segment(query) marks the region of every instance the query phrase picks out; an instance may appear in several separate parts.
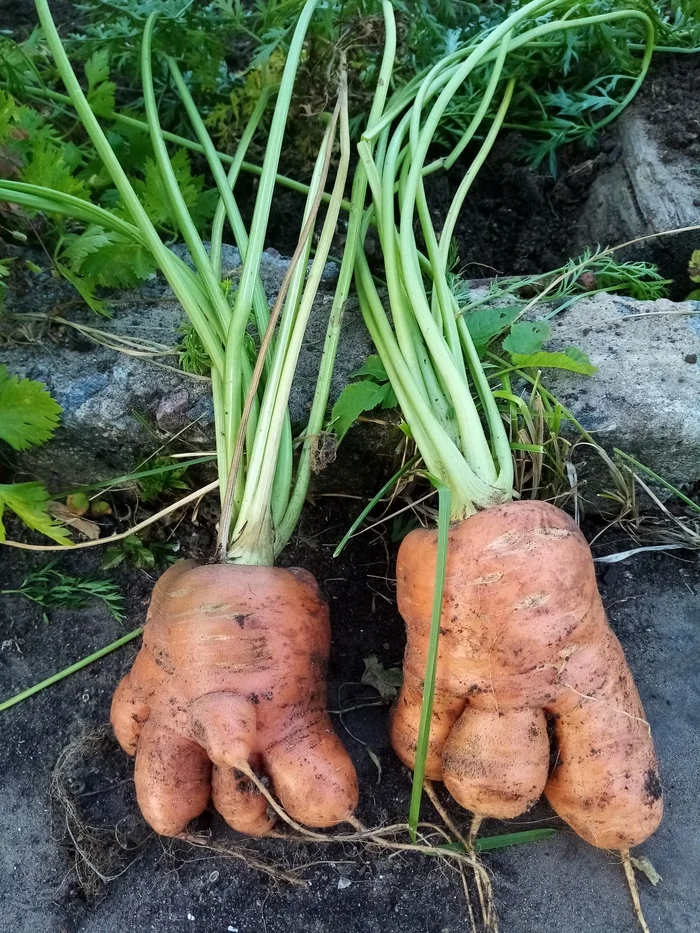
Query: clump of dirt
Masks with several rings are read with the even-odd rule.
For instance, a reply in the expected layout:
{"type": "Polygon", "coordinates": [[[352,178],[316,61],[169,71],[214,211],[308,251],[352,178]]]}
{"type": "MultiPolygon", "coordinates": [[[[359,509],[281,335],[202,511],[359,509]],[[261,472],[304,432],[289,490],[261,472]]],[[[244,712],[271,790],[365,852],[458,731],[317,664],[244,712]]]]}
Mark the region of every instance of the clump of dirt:
{"type": "Polygon", "coordinates": [[[700,95],[700,69],[696,56],[667,55],[657,58],[658,63],[641,89],[639,100],[648,120],[655,128],[658,138],[666,148],[669,161],[695,159],[700,169],[700,111],[697,106],[700,95]]]}

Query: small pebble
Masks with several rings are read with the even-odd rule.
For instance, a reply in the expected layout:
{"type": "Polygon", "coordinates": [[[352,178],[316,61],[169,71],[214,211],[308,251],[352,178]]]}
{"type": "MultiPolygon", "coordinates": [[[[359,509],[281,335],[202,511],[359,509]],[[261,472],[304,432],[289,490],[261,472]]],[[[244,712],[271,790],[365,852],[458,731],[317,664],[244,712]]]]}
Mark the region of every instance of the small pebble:
{"type": "Polygon", "coordinates": [[[189,912],[188,912],[186,916],[189,921],[193,921],[195,920],[195,916],[189,912]]]}
{"type": "Polygon", "coordinates": [[[338,882],[338,889],[341,890],[348,888],[352,883],[350,879],[346,877],[341,877],[338,882]]]}

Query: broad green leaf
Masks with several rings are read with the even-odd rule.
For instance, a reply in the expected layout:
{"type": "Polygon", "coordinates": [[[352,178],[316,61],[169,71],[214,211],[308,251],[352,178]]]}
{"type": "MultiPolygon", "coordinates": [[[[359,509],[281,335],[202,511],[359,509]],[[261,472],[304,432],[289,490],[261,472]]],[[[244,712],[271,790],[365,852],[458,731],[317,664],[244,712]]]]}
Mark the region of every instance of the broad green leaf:
{"type": "Polygon", "coordinates": [[[395,393],[390,383],[384,383],[385,395],[381,407],[386,410],[398,407],[398,401],[395,393]]]}
{"type": "Polygon", "coordinates": [[[477,350],[482,351],[497,337],[509,328],[519,313],[519,307],[509,308],[490,308],[480,309],[472,312],[466,311],[464,317],[470,334],[477,350]]]}
{"type": "Polygon", "coordinates": [[[27,379],[20,379],[16,376],[8,374],[6,366],[0,364],[0,437],[16,450],[25,450],[32,446],[42,444],[49,440],[58,425],[61,407],[50,395],[45,385],[39,382],[27,379]]]}
{"type": "Polygon", "coordinates": [[[132,242],[115,234],[110,234],[108,242],[89,254],[81,264],[80,271],[93,284],[106,287],[131,288],[148,277],[157,267],[150,252],[140,244],[132,242]]]}
{"type": "Polygon", "coordinates": [[[502,346],[507,353],[526,355],[539,352],[551,335],[551,326],[545,321],[536,321],[534,322],[519,322],[512,325],[509,335],[503,341],[502,346]]]}
{"type": "Polygon", "coordinates": [[[511,359],[513,365],[517,368],[550,368],[567,370],[584,375],[591,375],[598,371],[586,354],[576,347],[570,347],[561,352],[552,352],[542,351],[528,355],[522,354],[512,354],[511,359]]]}
{"type": "Polygon", "coordinates": [[[28,483],[0,485],[0,541],[6,540],[6,530],[2,520],[5,507],[11,510],[30,528],[44,534],[60,544],[69,544],[69,535],[67,530],[52,518],[46,509],[49,501],[49,493],[41,483],[30,482],[28,483]]]}
{"type": "Polygon", "coordinates": [[[333,407],[331,419],[333,429],[340,442],[351,426],[363,412],[369,411],[375,408],[383,402],[386,396],[385,387],[369,380],[365,380],[346,385],[333,407]]]}
{"type": "Polygon", "coordinates": [[[79,235],[71,234],[66,237],[67,246],[63,249],[62,257],[70,262],[76,272],[80,270],[81,263],[88,255],[111,242],[111,235],[98,225],[90,225],[79,235]]]}
{"type": "Polygon", "coordinates": [[[91,91],[98,84],[107,80],[109,76],[109,50],[105,47],[97,49],[87,61],[84,67],[85,76],[88,82],[88,86],[91,91]]]}
{"type": "Polygon", "coordinates": [[[371,376],[376,382],[386,382],[388,378],[385,368],[378,354],[371,354],[358,369],[351,374],[352,378],[364,375],[371,376]]]}
{"type": "Polygon", "coordinates": [[[44,139],[37,139],[34,143],[29,160],[22,171],[22,181],[86,199],[89,191],[85,183],[72,175],[70,166],[66,160],[62,148],[44,139]]]}

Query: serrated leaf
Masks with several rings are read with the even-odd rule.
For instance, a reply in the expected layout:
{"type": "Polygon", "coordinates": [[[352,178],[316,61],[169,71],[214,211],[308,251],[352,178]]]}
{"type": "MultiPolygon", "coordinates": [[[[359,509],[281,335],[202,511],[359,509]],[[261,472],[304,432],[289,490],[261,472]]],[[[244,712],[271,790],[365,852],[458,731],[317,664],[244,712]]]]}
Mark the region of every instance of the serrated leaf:
{"type": "Polygon", "coordinates": [[[377,382],[385,382],[389,379],[380,357],[376,354],[371,354],[357,370],[351,373],[351,377],[357,377],[365,375],[370,376],[377,382]]]}
{"type": "Polygon", "coordinates": [[[591,375],[599,370],[593,365],[587,355],[575,347],[570,347],[561,352],[552,352],[542,351],[528,355],[520,354],[512,354],[511,359],[513,365],[517,368],[550,368],[566,370],[584,375],[591,375]]]}
{"type": "Polygon", "coordinates": [[[382,404],[385,397],[385,387],[370,380],[364,380],[348,385],[344,388],[332,409],[332,427],[340,442],[351,426],[363,412],[369,411],[382,404]]]}
{"type": "Polygon", "coordinates": [[[114,82],[106,81],[88,92],[87,98],[90,106],[94,113],[103,116],[109,116],[115,109],[115,96],[116,86],[114,82]]]}
{"type": "Polygon", "coordinates": [[[4,143],[11,139],[13,129],[20,119],[21,108],[10,94],[0,90],[0,144],[4,143]]]}
{"type": "Polygon", "coordinates": [[[364,659],[365,669],[361,678],[361,683],[371,686],[378,691],[383,700],[388,701],[393,700],[397,695],[402,683],[402,670],[398,668],[387,668],[380,662],[376,656],[371,656],[364,659]]]}
{"type": "Polygon", "coordinates": [[[66,266],[56,260],[55,265],[56,270],[75,288],[86,303],[91,309],[97,313],[106,317],[111,316],[106,307],[105,302],[97,297],[95,291],[95,285],[91,280],[73,272],[66,266]]]}
{"type": "Polygon", "coordinates": [[[109,76],[109,52],[108,48],[103,46],[93,53],[85,64],[84,69],[85,76],[88,82],[88,87],[91,91],[98,84],[107,80],[109,76]]]}
{"type": "Polygon", "coordinates": [[[551,335],[551,326],[545,321],[536,321],[534,322],[521,322],[512,324],[509,335],[503,341],[502,346],[507,353],[527,355],[539,352],[551,335]]]}
{"type": "Polygon", "coordinates": [[[61,407],[51,396],[43,383],[27,379],[20,379],[16,376],[8,374],[6,366],[0,364],[0,437],[16,450],[20,451],[44,443],[50,439],[59,423],[61,407]]]}
{"type": "Polygon", "coordinates": [[[481,309],[471,312],[465,312],[464,317],[468,329],[477,350],[482,351],[497,337],[509,328],[519,313],[519,307],[509,308],[489,308],[481,309]]]}
{"type": "Polygon", "coordinates": [[[69,535],[67,530],[54,520],[47,510],[49,499],[49,493],[41,483],[31,482],[27,483],[0,485],[0,541],[6,540],[6,532],[3,520],[5,506],[13,512],[30,528],[44,534],[60,544],[69,544],[69,535]]]}
{"type": "Polygon", "coordinates": [[[67,246],[63,248],[62,258],[67,259],[76,272],[80,271],[81,263],[87,256],[111,242],[111,235],[98,225],[89,225],[81,235],[72,234],[66,237],[67,246]]]}
{"type": "Polygon", "coordinates": [[[44,187],[85,199],[89,198],[86,183],[72,175],[71,167],[66,160],[62,148],[47,140],[42,138],[35,140],[30,157],[22,172],[22,181],[44,187]]]}
{"type": "Polygon", "coordinates": [[[95,285],[106,287],[131,288],[148,277],[156,268],[156,264],[151,254],[144,246],[111,233],[108,242],[86,256],[80,268],[81,273],[95,285]]]}
{"type": "MultiPolygon", "coordinates": [[[[213,215],[219,194],[214,190],[203,193],[204,176],[192,176],[189,155],[185,149],[178,149],[171,158],[171,164],[176,181],[186,205],[196,224],[213,215]]],[[[143,180],[134,180],[134,185],[150,218],[157,226],[175,228],[176,224],[167,190],[157,165],[153,159],[146,159],[143,180]]]]}

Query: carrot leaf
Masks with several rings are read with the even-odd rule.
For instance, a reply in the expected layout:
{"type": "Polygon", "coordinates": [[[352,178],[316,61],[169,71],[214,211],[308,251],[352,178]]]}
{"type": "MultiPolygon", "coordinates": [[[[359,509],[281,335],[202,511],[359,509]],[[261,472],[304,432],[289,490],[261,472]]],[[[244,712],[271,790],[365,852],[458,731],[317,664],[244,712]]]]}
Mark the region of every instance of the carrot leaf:
{"type": "Polygon", "coordinates": [[[34,482],[16,484],[0,484],[0,541],[6,540],[6,533],[4,524],[2,520],[5,507],[11,510],[30,528],[44,534],[60,544],[69,545],[68,531],[57,522],[48,512],[49,493],[41,483],[34,482]]]}
{"type": "Polygon", "coordinates": [[[21,451],[33,446],[42,444],[50,439],[58,425],[61,407],[51,396],[44,384],[8,374],[6,366],[0,364],[0,438],[16,450],[21,451]]]}
{"type": "Polygon", "coordinates": [[[526,355],[539,352],[551,334],[551,326],[545,321],[526,322],[513,323],[509,334],[503,341],[503,349],[512,354],[519,354],[526,355]]]}
{"type": "Polygon", "coordinates": [[[577,347],[573,346],[559,352],[541,351],[528,354],[515,353],[511,354],[511,362],[515,368],[550,368],[561,369],[584,375],[591,375],[598,371],[597,367],[593,365],[588,356],[577,347]]]}
{"type": "Polygon", "coordinates": [[[332,408],[332,423],[333,429],[340,442],[349,429],[362,413],[372,410],[382,404],[386,400],[387,390],[391,391],[389,384],[380,384],[368,379],[346,385],[332,408]]]}

